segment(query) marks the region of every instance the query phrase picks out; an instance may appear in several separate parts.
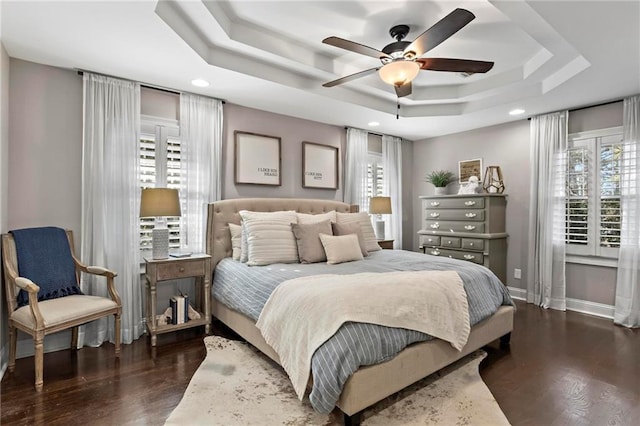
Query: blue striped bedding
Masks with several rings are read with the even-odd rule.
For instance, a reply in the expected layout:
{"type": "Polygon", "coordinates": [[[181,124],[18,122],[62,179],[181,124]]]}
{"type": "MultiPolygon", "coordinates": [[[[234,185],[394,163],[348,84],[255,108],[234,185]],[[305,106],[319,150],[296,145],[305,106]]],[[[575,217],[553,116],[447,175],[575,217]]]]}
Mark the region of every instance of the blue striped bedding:
{"type": "MultiPolygon", "coordinates": [[[[512,301],[506,289],[495,275],[488,269],[470,262],[424,255],[419,253],[396,250],[380,250],[359,261],[330,265],[325,263],[307,264],[277,264],[255,267],[228,258],[221,260],[215,269],[212,292],[214,297],[227,306],[257,321],[264,304],[275,287],[283,281],[297,277],[321,274],[350,274],[362,272],[380,272],[430,270],[455,270],[460,275],[467,293],[470,321],[473,325],[492,315],[502,305],[513,305],[512,301]]],[[[346,381],[360,366],[376,364],[392,358],[409,344],[432,339],[429,335],[414,331],[370,324],[347,322],[336,333],[315,352],[312,361],[313,387],[309,399],[316,412],[327,413],[332,411],[346,381]]]]}

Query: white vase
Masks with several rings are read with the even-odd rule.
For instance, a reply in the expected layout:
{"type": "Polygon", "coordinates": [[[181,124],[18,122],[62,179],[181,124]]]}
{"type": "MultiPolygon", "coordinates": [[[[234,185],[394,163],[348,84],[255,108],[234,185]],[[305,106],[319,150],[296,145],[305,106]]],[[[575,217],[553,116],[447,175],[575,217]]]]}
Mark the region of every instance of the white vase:
{"type": "Polygon", "coordinates": [[[435,195],[446,195],[447,193],[447,188],[445,187],[435,187],[434,190],[435,195]]]}

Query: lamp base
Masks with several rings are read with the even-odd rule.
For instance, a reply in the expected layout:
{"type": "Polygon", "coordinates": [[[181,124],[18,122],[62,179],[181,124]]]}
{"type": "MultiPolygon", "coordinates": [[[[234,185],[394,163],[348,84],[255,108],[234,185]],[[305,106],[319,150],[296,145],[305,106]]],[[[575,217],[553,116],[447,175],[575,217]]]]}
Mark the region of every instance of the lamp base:
{"type": "Polygon", "coordinates": [[[169,229],[165,227],[166,228],[154,228],[152,231],[152,259],[165,259],[169,258],[169,229]]]}
{"type": "Polygon", "coordinates": [[[379,240],[385,240],[385,222],[383,221],[376,221],[376,230],[375,228],[376,238],[379,240]]]}

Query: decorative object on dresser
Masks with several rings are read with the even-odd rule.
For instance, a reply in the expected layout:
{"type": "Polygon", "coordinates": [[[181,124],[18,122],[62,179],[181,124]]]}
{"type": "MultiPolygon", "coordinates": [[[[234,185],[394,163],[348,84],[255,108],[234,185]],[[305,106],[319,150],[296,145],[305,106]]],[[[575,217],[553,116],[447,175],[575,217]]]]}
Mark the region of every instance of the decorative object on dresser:
{"type": "Polygon", "coordinates": [[[490,194],[434,196],[421,196],[422,204],[422,228],[418,231],[420,247],[425,254],[455,258],[469,261],[483,265],[491,269],[500,280],[506,285],[506,272],[507,234],[505,230],[506,195],[490,194]]]}
{"type": "Polygon", "coordinates": [[[478,176],[471,176],[466,184],[461,184],[459,188],[458,194],[473,194],[482,193],[482,187],[479,182],[480,182],[478,176]]]}
{"type": "Polygon", "coordinates": [[[483,189],[488,193],[496,193],[501,194],[505,191],[505,187],[501,170],[500,166],[488,166],[486,169],[483,181],[483,189]]]}
{"type": "Polygon", "coordinates": [[[382,218],[382,214],[392,214],[391,205],[391,198],[384,196],[379,196],[377,197],[371,197],[370,200],[369,213],[377,215],[376,228],[376,238],[379,240],[385,240],[385,223],[382,218]]]}
{"type": "Polygon", "coordinates": [[[470,160],[464,160],[458,162],[459,172],[459,183],[461,184],[469,182],[470,177],[475,176],[479,178],[482,174],[482,159],[474,159],[470,160]]]}
{"type": "Polygon", "coordinates": [[[239,131],[235,131],[235,184],[249,184],[279,186],[281,185],[281,138],[277,137],[239,131]]]}
{"type": "Polygon", "coordinates": [[[446,187],[455,180],[455,176],[452,172],[443,170],[435,170],[430,173],[426,176],[425,181],[434,185],[436,195],[446,195],[446,187]]]}
{"type": "Polygon", "coordinates": [[[165,259],[169,257],[169,230],[166,225],[165,217],[176,217],[181,216],[180,202],[177,189],[163,188],[146,188],[141,191],[140,217],[156,217],[155,224],[152,234],[152,259],[165,259]]]}
{"type": "Polygon", "coordinates": [[[339,151],[337,147],[309,142],[302,142],[302,162],[303,166],[302,183],[303,188],[338,189],[339,185],[338,171],[339,151]]]}
{"type": "MultiPolygon", "coordinates": [[[[147,328],[151,337],[151,346],[155,348],[157,341],[157,335],[193,327],[204,325],[206,334],[210,334],[211,314],[210,294],[211,276],[211,256],[206,254],[194,254],[187,258],[145,259],[146,295],[146,308],[147,328]],[[171,324],[171,320],[166,324],[158,323],[157,312],[157,284],[160,282],[192,277],[196,278],[196,292],[195,305],[198,310],[191,309],[188,303],[185,305],[187,317],[181,323],[171,324]]],[[[186,312],[182,311],[183,317],[186,312]]]]}

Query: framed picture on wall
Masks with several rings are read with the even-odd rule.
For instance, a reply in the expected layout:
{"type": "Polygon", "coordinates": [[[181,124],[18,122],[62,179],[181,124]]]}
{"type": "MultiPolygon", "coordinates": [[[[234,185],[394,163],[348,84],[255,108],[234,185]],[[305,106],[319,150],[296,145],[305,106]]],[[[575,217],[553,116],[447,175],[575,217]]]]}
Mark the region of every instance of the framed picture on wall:
{"type": "Polygon", "coordinates": [[[281,185],[281,138],[277,137],[239,131],[234,131],[235,143],[235,184],[249,184],[279,186],[281,185]]]}
{"type": "Polygon", "coordinates": [[[475,159],[469,160],[459,161],[459,174],[458,172],[459,179],[459,183],[468,183],[469,177],[474,176],[478,177],[479,180],[482,181],[482,159],[475,159]]]}
{"type": "Polygon", "coordinates": [[[338,189],[339,185],[338,168],[338,155],[339,151],[337,147],[309,142],[303,142],[302,158],[303,168],[302,179],[303,177],[302,187],[307,188],[338,189]]]}

